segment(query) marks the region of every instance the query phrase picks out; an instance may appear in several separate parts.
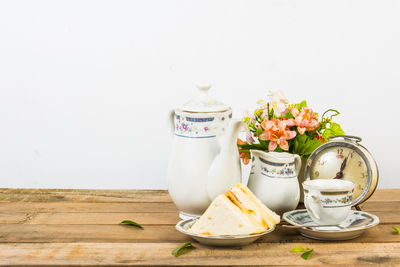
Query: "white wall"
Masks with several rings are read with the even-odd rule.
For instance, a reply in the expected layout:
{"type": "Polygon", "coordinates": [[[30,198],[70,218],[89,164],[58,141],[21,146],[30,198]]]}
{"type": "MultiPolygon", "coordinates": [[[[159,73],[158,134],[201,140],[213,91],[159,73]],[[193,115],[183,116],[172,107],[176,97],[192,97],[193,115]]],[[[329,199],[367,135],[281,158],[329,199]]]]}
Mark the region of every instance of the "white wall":
{"type": "Polygon", "coordinates": [[[398,171],[400,146],[398,110],[400,81],[400,2],[379,0],[285,1],[146,0],[138,1],[0,1],[0,187],[93,188],[166,188],[166,170],[171,138],[167,132],[166,116],[168,109],[181,104],[195,93],[194,85],[199,81],[209,81],[214,85],[211,94],[232,106],[235,117],[240,117],[245,109],[252,109],[257,100],[266,96],[268,90],[283,89],[290,101],[296,102],[306,98],[311,106],[320,112],[328,108],[337,108],[343,113],[338,120],[347,133],[363,137],[363,143],[375,156],[380,168],[381,188],[400,187],[398,171]]]}

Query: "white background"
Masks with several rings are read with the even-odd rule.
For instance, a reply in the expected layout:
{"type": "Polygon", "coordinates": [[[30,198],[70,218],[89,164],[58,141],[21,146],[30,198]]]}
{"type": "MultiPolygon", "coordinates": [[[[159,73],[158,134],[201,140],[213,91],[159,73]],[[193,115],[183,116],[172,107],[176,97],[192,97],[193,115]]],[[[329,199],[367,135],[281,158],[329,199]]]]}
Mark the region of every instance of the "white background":
{"type": "Polygon", "coordinates": [[[266,97],[269,90],[282,89],[292,103],[307,99],[310,106],[321,113],[328,108],[336,108],[343,113],[338,119],[346,133],[363,137],[363,144],[373,153],[380,168],[380,188],[400,188],[399,163],[399,138],[400,40],[400,1],[335,0],[331,1],[216,1],[161,0],[123,1],[9,1],[0,1],[0,187],[87,188],[166,188],[166,170],[171,141],[166,120],[168,110],[183,103],[196,93],[195,84],[202,80],[212,82],[212,95],[233,107],[235,117],[241,117],[244,110],[254,108],[256,101],[266,97]]]}

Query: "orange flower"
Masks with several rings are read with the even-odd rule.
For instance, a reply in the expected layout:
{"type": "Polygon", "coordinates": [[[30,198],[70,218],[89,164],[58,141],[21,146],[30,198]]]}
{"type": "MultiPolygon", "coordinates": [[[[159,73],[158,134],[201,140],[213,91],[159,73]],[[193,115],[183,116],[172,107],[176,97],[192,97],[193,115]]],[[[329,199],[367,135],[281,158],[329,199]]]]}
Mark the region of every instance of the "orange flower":
{"type": "Polygon", "coordinates": [[[248,152],[240,152],[240,145],[246,144],[247,143],[241,140],[242,139],[237,138],[237,144],[239,147],[239,155],[245,165],[247,165],[250,161],[250,153],[248,152]]]}
{"type": "Polygon", "coordinates": [[[294,121],[298,131],[300,134],[304,134],[305,131],[312,131],[320,125],[320,124],[317,119],[318,118],[317,114],[314,114],[312,109],[306,108],[302,108],[301,113],[298,109],[294,108],[291,111],[292,115],[295,117],[294,121]]]}
{"type": "Polygon", "coordinates": [[[270,120],[266,120],[261,123],[261,126],[264,132],[258,137],[262,140],[269,140],[270,142],[268,148],[270,152],[274,151],[277,147],[278,144],[282,150],[289,150],[289,145],[287,141],[295,137],[297,132],[289,130],[289,126],[293,126],[294,124],[293,119],[287,120],[272,119],[270,120]]]}

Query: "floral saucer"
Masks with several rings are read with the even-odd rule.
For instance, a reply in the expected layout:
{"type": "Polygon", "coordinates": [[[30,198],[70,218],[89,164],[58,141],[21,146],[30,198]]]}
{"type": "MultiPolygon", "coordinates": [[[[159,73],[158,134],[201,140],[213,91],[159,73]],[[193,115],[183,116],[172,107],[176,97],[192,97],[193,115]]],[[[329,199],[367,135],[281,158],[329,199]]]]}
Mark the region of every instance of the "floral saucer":
{"type": "Polygon", "coordinates": [[[302,209],[300,210],[295,210],[287,212],[283,214],[283,219],[293,226],[298,226],[297,230],[304,236],[309,238],[321,240],[330,240],[334,241],[341,240],[347,240],[355,238],[359,236],[367,229],[379,224],[379,218],[376,216],[366,212],[351,210],[349,215],[344,222],[337,226],[318,226],[309,215],[306,209],[302,209]]]}
{"type": "Polygon", "coordinates": [[[180,232],[189,236],[194,239],[200,243],[211,246],[244,246],[249,244],[255,241],[262,236],[274,231],[275,227],[270,229],[267,231],[259,234],[249,235],[235,235],[213,236],[205,235],[193,233],[188,231],[197,220],[199,218],[193,218],[189,219],[183,220],[176,224],[176,229],[180,232]]]}

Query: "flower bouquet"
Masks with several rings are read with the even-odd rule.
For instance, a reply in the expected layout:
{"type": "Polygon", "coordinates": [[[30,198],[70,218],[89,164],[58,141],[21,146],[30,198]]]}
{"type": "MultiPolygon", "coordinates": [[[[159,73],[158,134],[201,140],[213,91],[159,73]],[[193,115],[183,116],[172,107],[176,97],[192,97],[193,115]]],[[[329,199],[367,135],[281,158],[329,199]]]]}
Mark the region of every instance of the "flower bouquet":
{"type": "Polygon", "coordinates": [[[318,114],[308,107],[305,100],[297,104],[290,104],[281,90],[269,95],[269,101],[258,100],[258,108],[251,114],[247,113],[243,119],[246,124],[246,141],[239,139],[237,140],[240,156],[244,164],[248,164],[250,160],[250,150],[253,149],[265,151],[288,152],[293,154],[297,154],[301,157],[307,157],[318,147],[327,141],[329,136],[343,135],[344,133],[339,124],[332,121],[332,118],[340,114],[337,110],[331,109],[326,110],[322,115],[320,120],[318,120],[318,114]]]}

